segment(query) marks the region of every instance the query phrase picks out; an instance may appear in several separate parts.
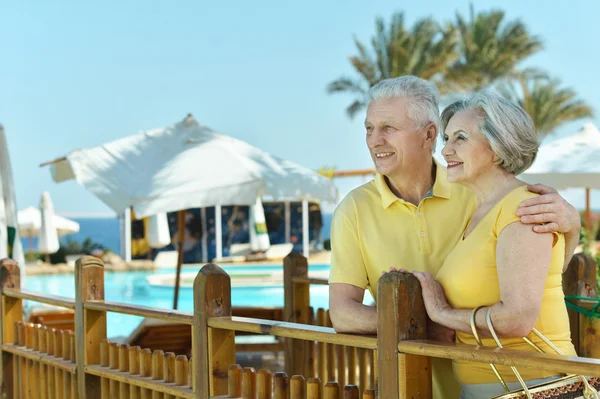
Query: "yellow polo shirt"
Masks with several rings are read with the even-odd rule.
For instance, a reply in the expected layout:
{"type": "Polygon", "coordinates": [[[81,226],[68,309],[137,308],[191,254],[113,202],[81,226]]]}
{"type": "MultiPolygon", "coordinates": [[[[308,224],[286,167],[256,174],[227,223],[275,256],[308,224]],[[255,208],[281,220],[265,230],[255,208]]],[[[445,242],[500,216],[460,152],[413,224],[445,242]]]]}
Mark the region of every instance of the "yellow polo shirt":
{"type": "MultiPolygon", "coordinates": [[[[391,266],[429,272],[435,276],[449,254],[458,242],[469,221],[476,204],[474,195],[464,186],[448,183],[446,168],[437,165],[435,182],[431,191],[416,206],[397,197],[391,192],[383,176],[377,174],[374,180],[350,192],[342,201],[334,212],[331,230],[331,266],[329,282],[350,284],[370,291],[375,301],[377,283],[383,271],[388,271],[391,266]]],[[[452,374],[452,362],[444,359],[433,359],[433,399],[457,399],[461,389],[452,374]]]]}

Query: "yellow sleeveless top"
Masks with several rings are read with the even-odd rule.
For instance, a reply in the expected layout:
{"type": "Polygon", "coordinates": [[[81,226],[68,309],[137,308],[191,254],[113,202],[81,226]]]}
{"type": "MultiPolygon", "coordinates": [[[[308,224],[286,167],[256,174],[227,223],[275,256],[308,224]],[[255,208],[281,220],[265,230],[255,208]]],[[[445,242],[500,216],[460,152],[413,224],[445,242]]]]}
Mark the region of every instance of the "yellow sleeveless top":
{"type": "MultiPolygon", "coordinates": [[[[465,239],[461,239],[446,259],[436,278],[443,287],[449,303],[453,308],[472,309],[480,305],[490,306],[501,300],[496,265],[496,249],[498,237],[504,228],[515,221],[521,223],[516,211],[522,201],[537,195],[529,192],[524,185],[512,191],[496,204],[465,239]]],[[[545,284],[539,318],[535,327],[561,349],[565,355],[576,355],[571,341],[569,324],[562,286],[562,271],[565,247],[563,234],[557,234],[558,238],[553,246],[551,264],[545,284]]],[[[463,361],[455,361],[453,365],[458,381],[462,384],[474,384],[498,382],[488,364],[463,361]]],[[[526,351],[535,351],[520,338],[500,339],[505,348],[526,351]]],[[[519,371],[525,380],[529,380],[550,377],[557,374],[520,367],[519,371]]],[[[456,342],[472,345],[477,345],[472,334],[457,332],[456,342]]],[[[499,372],[506,381],[517,381],[509,367],[498,366],[499,372]]],[[[554,353],[550,348],[531,333],[527,336],[547,353],[554,353]]],[[[485,347],[496,347],[495,342],[491,338],[482,340],[485,347]]],[[[522,288],[516,286],[511,288],[517,290],[522,288]]]]}

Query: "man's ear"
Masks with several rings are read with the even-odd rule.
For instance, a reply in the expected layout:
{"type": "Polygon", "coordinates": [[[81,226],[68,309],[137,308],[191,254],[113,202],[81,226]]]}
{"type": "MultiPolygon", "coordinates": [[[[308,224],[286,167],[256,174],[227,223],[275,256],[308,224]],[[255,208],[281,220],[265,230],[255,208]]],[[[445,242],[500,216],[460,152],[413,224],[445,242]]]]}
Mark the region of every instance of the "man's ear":
{"type": "Polygon", "coordinates": [[[437,139],[438,129],[437,125],[433,122],[430,122],[425,128],[424,146],[429,149],[433,148],[437,139]]]}

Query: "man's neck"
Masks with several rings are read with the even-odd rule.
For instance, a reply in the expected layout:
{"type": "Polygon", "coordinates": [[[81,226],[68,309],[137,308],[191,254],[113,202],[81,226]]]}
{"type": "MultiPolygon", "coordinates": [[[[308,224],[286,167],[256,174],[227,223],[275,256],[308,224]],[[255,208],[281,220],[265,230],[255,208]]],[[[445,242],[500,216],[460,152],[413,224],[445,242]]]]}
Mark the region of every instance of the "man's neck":
{"type": "Polygon", "coordinates": [[[385,179],[390,190],[398,197],[417,206],[421,200],[432,188],[435,181],[436,166],[432,158],[427,161],[415,166],[414,168],[391,175],[386,175],[385,179]]]}

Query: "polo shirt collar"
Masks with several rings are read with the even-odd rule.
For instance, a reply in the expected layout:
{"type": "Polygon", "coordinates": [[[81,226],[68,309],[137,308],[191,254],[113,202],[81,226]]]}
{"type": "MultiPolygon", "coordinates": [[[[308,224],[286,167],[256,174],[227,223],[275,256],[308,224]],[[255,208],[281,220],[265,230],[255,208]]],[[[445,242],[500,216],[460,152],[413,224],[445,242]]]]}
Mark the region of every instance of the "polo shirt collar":
{"type": "MultiPolygon", "coordinates": [[[[439,164],[435,158],[433,160],[436,166],[436,178],[432,189],[424,197],[434,196],[446,199],[451,199],[451,186],[447,179],[447,169],[439,164]]],[[[403,200],[397,197],[390,189],[383,175],[377,173],[374,179],[377,189],[381,197],[383,209],[386,209],[393,203],[398,200],[403,202],[403,200]]]]}

